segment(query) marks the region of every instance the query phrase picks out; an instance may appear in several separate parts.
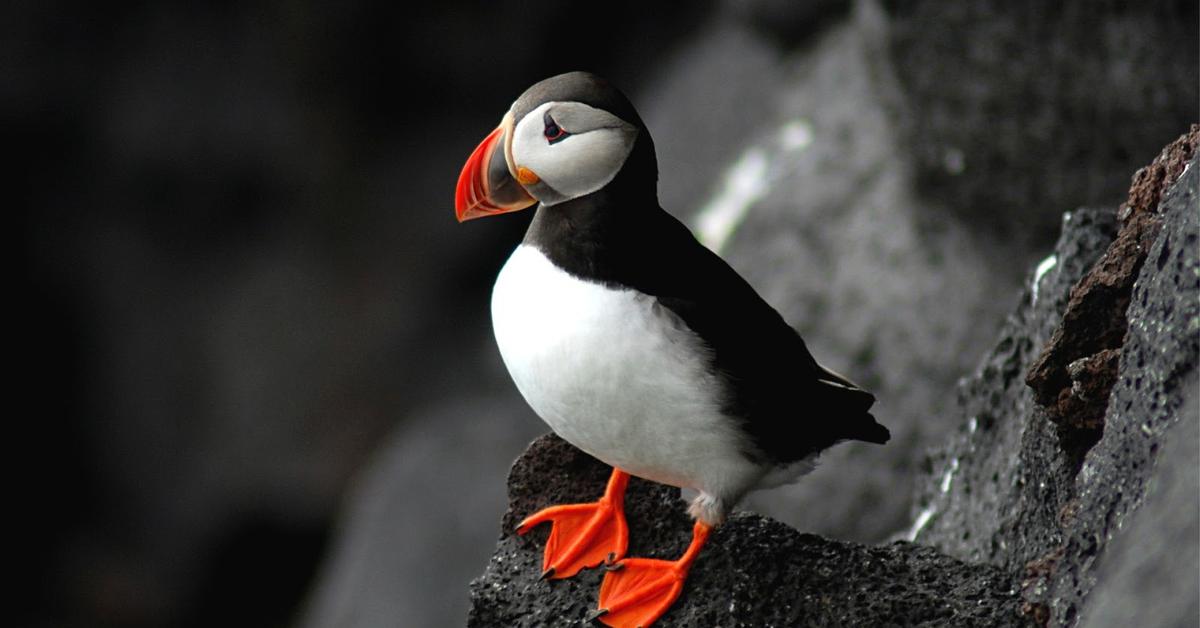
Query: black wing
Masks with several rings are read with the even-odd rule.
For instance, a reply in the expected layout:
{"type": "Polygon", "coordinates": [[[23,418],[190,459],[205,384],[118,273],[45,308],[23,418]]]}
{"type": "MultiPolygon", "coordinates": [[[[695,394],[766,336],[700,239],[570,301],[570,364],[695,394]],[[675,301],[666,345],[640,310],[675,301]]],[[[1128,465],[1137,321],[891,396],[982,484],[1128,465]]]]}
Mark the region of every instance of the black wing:
{"type": "Polygon", "coordinates": [[[839,441],[850,439],[884,444],[890,436],[886,428],[878,424],[869,412],[875,397],[847,379],[819,365],[798,333],[725,261],[695,240],[687,228],[663,211],[656,238],[663,250],[652,282],[638,288],[656,296],[661,304],[676,313],[713,351],[713,366],[729,382],[728,412],[743,419],[745,428],[760,450],[774,460],[789,462],[819,451],[839,441]]]}
{"type": "Polygon", "coordinates": [[[743,420],[743,426],[760,453],[773,461],[790,463],[846,439],[885,443],[890,433],[868,413],[875,396],[818,364],[799,335],[725,261],[699,243],[683,224],[656,206],[618,212],[609,206],[604,214],[573,207],[567,212],[540,211],[525,240],[538,246],[560,266],[580,276],[653,295],[661,305],[678,315],[711,349],[712,367],[727,384],[725,411],[743,420]]]}

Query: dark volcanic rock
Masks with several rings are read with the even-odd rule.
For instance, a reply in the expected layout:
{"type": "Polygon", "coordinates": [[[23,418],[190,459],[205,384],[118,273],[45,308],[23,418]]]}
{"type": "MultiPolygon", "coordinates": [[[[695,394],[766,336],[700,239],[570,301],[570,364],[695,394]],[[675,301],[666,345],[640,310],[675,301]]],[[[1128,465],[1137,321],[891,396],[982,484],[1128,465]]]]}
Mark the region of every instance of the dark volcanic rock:
{"type": "Polygon", "coordinates": [[[1195,509],[1200,487],[1200,390],[1194,381],[1184,389],[1183,419],[1163,446],[1156,473],[1147,490],[1145,502],[1130,519],[1130,523],[1113,537],[1106,555],[1098,559],[1097,582],[1086,609],[1081,615],[1080,624],[1091,628],[1126,628],[1132,626],[1195,627],[1200,616],[1200,598],[1178,593],[1200,591],[1200,572],[1197,568],[1196,538],[1200,538],[1200,520],[1195,509]]]}
{"type": "Polygon", "coordinates": [[[1168,145],[1152,163],[1136,173],[1126,202],[1120,210],[1121,228],[1116,239],[1088,274],[1074,287],[1061,323],[1031,368],[1026,379],[1039,403],[1047,409],[1050,419],[1060,426],[1063,440],[1081,441],[1089,448],[1098,437],[1111,389],[1117,378],[1117,359],[1126,336],[1128,309],[1134,282],[1158,234],[1162,219],[1159,210],[1159,200],[1181,174],[1200,143],[1200,125],[1192,125],[1190,132],[1168,145]],[[1074,432],[1089,432],[1081,437],[1074,432]]]}
{"type": "MultiPolygon", "coordinates": [[[[1165,196],[1162,203],[1163,226],[1135,283],[1128,313],[1129,329],[1122,351],[1119,379],[1112,391],[1102,440],[1088,453],[1074,485],[1075,503],[1072,516],[1062,518],[1065,539],[1063,567],[1050,590],[1055,625],[1071,625],[1096,581],[1096,558],[1102,555],[1109,541],[1141,503],[1147,486],[1156,473],[1160,447],[1176,436],[1173,427],[1182,420],[1195,421],[1197,416],[1183,411],[1183,392],[1197,389],[1200,347],[1200,213],[1197,209],[1200,168],[1194,158],[1187,171],[1165,196]]],[[[1178,603],[1196,599],[1200,591],[1181,580],[1172,583],[1178,603]]],[[[1200,540],[1193,536],[1189,546],[1177,546],[1174,551],[1195,557],[1200,553],[1200,540]]],[[[1192,515],[1196,517],[1198,496],[1192,493],[1192,515]]]]}
{"type": "MultiPolygon", "coordinates": [[[[778,522],[751,513],[738,513],[717,530],[693,567],[683,595],[658,626],[787,626],[920,625],[1017,626],[1029,623],[1020,616],[1015,580],[994,567],[970,565],[904,541],[876,548],[837,542],[801,533],[778,522]]],[[[551,504],[591,501],[601,494],[610,469],[550,434],[535,441],[514,465],[509,478],[510,504],[497,550],[482,577],[471,583],[472,608],[467,625],[472,627],[559,626],[578,625],[595,606],[603,570],[589,570],[572,579],[548,582],[538,579],[548,525],[520,538],[513,534],[514,525],[527,515],[551,504]]],[[[630,556],[676,558],[688,544],[691,526],[676,489],[634,479],[627,495],[627,511],[631,534],[630,556]]]]}
{"type": "Polygon", "coordinates": [[[1058,542],[1044,522],[1053,521],[1066,502],[1075,466],[1063,457],[1053,425],[1042,419],[1030,389],[1023,383],[1027,367],[1061,318],[1071,288],[1110,244],[1115,234],[1116,216],[1113,210],[1082,209],[1064,216],[1062,234],[1052,256],[1043,263],[1041,276],[1034,275],[1016,311],[1006,321],[997,344],[973,376],[960,385],[960,403],[967,420],[950,444],[936,456],[932,467],[933,481],[927,483],[918,501],[925,506],[919,515],[915,538],[965,560],[994,562],[1019,573],[1027,563],[1038,560],[1058,542]]]}
{"type": "MultiPolygon", "coordinates": [[[[1195,159],[1161,200],[1162,226],[1133,285],[1127,312],[1128,329],[1119,353],[1119,366],[1103,422],[1103,436],[1089,449],[1076,452],[1062,446],[1059,434],[1021,382],[1035,350],[1047,339],[1066,301],[1067,291],[1104,246],[1104,238],[1111,229],[1111,217],[1080,213],[1069,216],[1056,251],[1058,265],[1037,282],[1007,324],[996,348],[961,390],[967,423],[937,459],[921,500],[925,505],[915,537],[961,559],[986,561],[1023,576],[1024,610],[1038,621],[1058,626],[1074,626],[1098,580],[1096,565],[1117,533],[1140,504],[1157,467],[1160,447],[1175,436],[1172,427],[1181,420],[1196,421],[1195,413],[1182,412],[1184,390],[1196,389],[1200,323],[1200,244],[1198,238],[1197,190],[1200,171],[1195,159]]],[[[1170,583],[1176,603],[1187,609],[1198,593],[1181,577],[1170,583]]],[[[1198,549],[1195,535],[1175,550],[1195,558],[1198,549]]],[[[1190,516],[1196,517],[1196,496],[1191,496],[1190,516]]],[[[1081,374],[1089,369],[1084,365],[1075,367],[1081,374]]]]}

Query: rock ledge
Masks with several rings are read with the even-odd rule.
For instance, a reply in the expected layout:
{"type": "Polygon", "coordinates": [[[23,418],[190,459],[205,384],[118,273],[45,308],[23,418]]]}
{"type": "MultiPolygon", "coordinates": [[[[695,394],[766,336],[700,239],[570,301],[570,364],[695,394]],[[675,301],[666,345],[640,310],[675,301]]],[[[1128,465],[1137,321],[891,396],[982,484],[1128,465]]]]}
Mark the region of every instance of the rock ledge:
{"type": "MultiPolygon", "coordinates": [[[[1019,611],[1018,583],[995,567],[968,564],[906,541],[875,547],[832,541],[799,532],[779,522],[751,513],[739,512],[717,530],[693,568],[683,595],[658,625],[666,626],[774,626],[921,625],[1027,626],[1019,611]]],[[[549,525],[522,537],[514,535],[514,525],[527,515],[551,504],[592,501],[602,493],[610,469],[551,434],[537,439],[514,464],[508,480],[510,502],[498,546],[484,574],[471,584],[472,605],[468,627],[549,626],[579,625],[595,606],[603,570],[588,570],[569,580],[539,581],[542,551],[549,525]]],[[[677,490],[634,478],[625,502],[631,531],[630,556],[673,558],[682,553],[690,538],[691,524],[677,490]]]]}

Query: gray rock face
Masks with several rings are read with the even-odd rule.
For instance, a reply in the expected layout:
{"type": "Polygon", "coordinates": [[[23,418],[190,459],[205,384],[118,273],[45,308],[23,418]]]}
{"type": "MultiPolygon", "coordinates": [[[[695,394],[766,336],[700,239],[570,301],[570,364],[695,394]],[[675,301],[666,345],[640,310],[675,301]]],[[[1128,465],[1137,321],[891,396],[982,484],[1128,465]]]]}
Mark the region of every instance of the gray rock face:
{"type": "MultiPolygon", "coordinates": [[[[1097,560],[1143,499],[1163,445],[1177,437],[1173,428],[1180,421],[1196,422],[1195,412],[1183,412],[1183,391],[1196,389],[1200,323],[1200,267],[1197,230],[1197,187],[1200,172],[1194,159],[1179,181],[1167,192],[1160,209],[1164,224],[1135,283],[1128,313],[1129,330],[1122,345],[1118,380],[1109,399],[1101,439],[1086,453],[1064,448],[1043,410],[1032,402],[1032,392],[1021,383],[1032,359],[1041,348],[1071,285],[1108,235],[1112,219],[1081,211],[1068,220],[1056,251],[1062,262],[1038,281],[1037,300],[1030,290],[1006,325],[996,349],[961,389],[967,424],[931,465],[933,470],[921,499],[924,524],[915,538],[963,560],[987,562],[1022,575],[1026,612],[1040,621],[1062,626],[1074,625],[1097,580],[1097,560]]],[[[1185,608],[1196,603],[1196,587],[1185,588],[1188,578],[1175,579],[1173,603],[1185,608]]],[[[1197,541],[1194,536],[1174,551],[1197,555],[1197,541]]],[[[1176,527],[1194,525],[1196,496],[1190,497],[1192,523],[1176,522],[1176,527]]],[[[1125,534],[1123,543],[1138,543],[1125,534]]]]}
{"type": "MultiPolygon", "coordinates": [[[[1096,560],[1142,502],[1151,479],[1156,475],[1161,447],[1174,439],[1186,437],[1187,430],[1176,430],[1178,422],[1200,420],[1197,414],[1184,412],[1184,391],[1195,391],[1200,382],[1197,366],[1200,356],[1200,215],[1197,209],[1200,186],[1200,162],[1194,158],[1184,176],[1167,193],[1160,210],[1164,217],[1163,227],[1134,286],[1132,302],[1127,314],[1130,326],[1123,346],[1119,378],[1110,397],[1103,437],[1087,455],[1074,484],[1074,501],[1061,523],[1065,536],[1064,556],[1050,592],[1053,623],[1071,626],[1097,581],[1096,560]]],[[[1168,585],[1176,594],[1172,601],[1176,608],[1195,606],[1200,591],[1183,578],[1168,585]]],[[[1174,551],[1195,558],[1200,552],[1200,540],[1194,536],[1174,551]]],[[[1192,517],[1197,517],[1198,494],[1191,493],[1192,517]]],[[[1198,461],[1193,458],[1191,467],[1194,474],[1198,461]]]]}
{"type": "Polygon", "coordinates": [[[1115,210],[1082,209],[1064,216],[1062,236],[1044,265],[1054,264],[1039,277],[1034,273],[1016,311],[1007,319],[996,345],[973,376],[961,383],[960,402],[965,420],[949,445],[932,460],[930,481],[925,482],[918,502],[923,506],[916,516],[915,538],[966,560],[995,562],[1015,571],[1041,554],[1054,541],[1039,536],[1035,542],[1020,531],[1045,532],[1045,525],[1032,524],[1027,520],[1054,521],[1065,504],[1074,470],[1061,455],[1052,424],[1042,417],[1024,380],[1027,368],[1053,330],[1066,305],[1070,289],[1109,245],[1117,231],[1115,210]],[[1000,561],[999,557],[1011,557],[1011,562],[1000,561]]]}
{"type": "MultiPolygon", "coordinates": [[[[830,626],[909,625],[1018,626],[1029,624],[1020,614],[1015,579],[994,567],[974,566],[945,556],[931,549],[900,541],[879,548],[832,541],[801,533],[778,522],[754,514],[738,513],[716,530],[691,571],[684,593],[658,624],[665,626],[830,626]]],[[[583,454],[555,436],[547,435],[534,442],[514,465],[508,481],[510,501],[498,547],[484,574],[471,584],[472,606],[467,626],[483,628],[580,625],[595,605],[604,570],[590,570],[568,580],[540,581],[542,553],[549,526],[542,526],[524,537],[513,535],[514,526],[524,517],[552,504],[593,501],[602,493],[610,468],[583,454]]],[[[630,555],[659,558],[677,558],[689,543],[691,524],[676,490],[634,478],[625,499],[630,530],[630,555]]]]}
{"type": "Polygon", "coordinates": [[[1126,526],[1114,535],[1104,556],[1099,557],[1096,572],[1097,585],[1092,591],[1090,601],[1081,616],[1080,625],[1090,628],[1122,628],[1130,626],[1194,627],[1200,614],[1200,598],[1185,593],[1200,591],[1200,573],[1196,564],[1196,539],[1200,537],[1200,522],[1196,510],[1196,499],[1200,492],[1200,421],[1200,391],[1194,382],[1184,388],[1180,422],[1162,448],[1155,473],[1148,486],[1144,503],[1127,521],[1126,526]]]}

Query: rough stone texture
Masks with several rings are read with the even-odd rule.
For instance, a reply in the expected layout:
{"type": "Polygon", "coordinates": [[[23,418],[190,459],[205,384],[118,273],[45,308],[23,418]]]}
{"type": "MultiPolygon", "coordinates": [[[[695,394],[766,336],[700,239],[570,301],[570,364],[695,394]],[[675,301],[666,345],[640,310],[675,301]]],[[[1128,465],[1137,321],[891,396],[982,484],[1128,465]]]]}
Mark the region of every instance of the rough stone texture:
{"type": "MultiPolygon", "coordinates": [[[[1164,225],[1135,284],[1128,315],[1129,329],[1123,349],[1118,383],[1114,386],[1105,420],[1104,436],[1087,455],[1074,485],[1075,497],[1074,517],[1064,517],[1065,549],[1062,572],[1057,575],[1050,591],[1054,625],[1071,625],[1096,581],[1095,560],[1141,502],[1148,483],[1156,471],[1159,448],[1177,436],[1172,429],[1183,417],[1182,394],[1197,387],[1197,364],[1200,359],[1200,213],[1197,209],[1200,168],[1194,158],[1183,177],[1165,196],[1162,205],[1164,225]]],[[[1194,604],[1200,592],[1183,580],[1173,583],[1176,604],[1194,604]]],[[[1190,543],[1174,548],[1195,558],[1200,552],[1200,540],[1193,536],[1190,543]]],[[[1192,494],[1192,513],[1196,516],[1198,495],[1192,494]]]]}
{"type": "MultiPolygon", "coordinates": [[[[1195,386],[1200,324],[1200,248],[1198,244],[1197,187],[1200,171],[1194,159],[1162,202],[1163,226],[1134,285],[1127,316],[1129,324],[1100,440],[1086,452],[1064,449],[1055,430],[1022,381],[1036,349],[1047,339],[1068,299],[1068,289],[1106,246],[1112,220],[1093,213],[1076,213],[1066,220],[1056,252],[1060,263],[1037,282],[1005,326],[997,347],[961,389],[966,424],[931,464],[931,474],[920,498],[926,523],[915,535],[918,540],[964,560],[992,563],[1021,576],[1025,612],[1036,620],[1058,626],[1074,626],[1097,580],[1096,560],[1141,501],[1156,466],[1157,453],[1181,415],[1182,391],[1195,386]]],[[[1184,589],[1185,580],[1175,582],[1176,604],[1195,604],[1196,589],[1184,589]]],[[[1177,549],[1195,555],[1198,548],[1195,538],[1177,549]]],[[[1191,513],[1197,515],[1193,495],[1191,513]]]]}
{"type": "Polygon", "coordinates": [[[1132,626],[1152,626],[1166,628],[1194,628],[1200,620],[1200,597],[1178,594],[1200,590],[1200,571],[1197,567],[1196,539],[1200,537],[1200,518],[1195,510],[1200,487],[1200,382],[1194,380],[1183,387],[1184,399],[1180,422],[1163,445],[1154,476],[1148,486],[1145,501],[1110,542],[1107,552],[1098,559],[1097,582],[1086,609],[1081,614],[1080,625],[1090,628],[1126,628],[1132,626]]]}
{"type": "Polygon", "coordinates": [[[1193,125],[1190,131],[1169,144],[1151,164],[1136,173],[1125,204],[1120,209],[1121,228],[1114,242],[1091,270],[1073,289],[1062,321],[1027,375],[1026,382],[1033,388],[1037,401],[1047,409],[1050,419],[1060,426],[1060,437],[1072,446],[1090,447],[1099,436],[1111,389],[1117,378],[1117,359],[1126,336],[1128,309],[1134,282],[1158,233],[1162,219],[1159,210],[1160,198],[1178,178],[1200,143],[1200,125],[1193,125]]]}
{"type": "MultiPolygon", "coordinates": [[[[836,542],[801,533],[778,522],[753,514],[739,512],[717,530],[693,567],[683,595],[658,624],[664,626],[835,626],[902,625],[1021,626],[1029,623],[1019,615],[1019,602],[1013,579],[996,568],[973,566],[904,541],[878,547],[836,542]]],[[[467,626],[482,628],[579,625],[595,604],[603,570],[590,570],[568,580],[543,581],[538,578],[548,525],[523,537],[513,536],[513,526],[525,516],[550,504],[592,501],[602,493],[610,468],[583,454],[555,436],[547,435],[534,442],[514,465],[508,481],[510,501],[498,547],[484,574],[471,584],[472,606],[467,626]]],[[[669,558],[677,557],[689,543],[691,525],[676,490],[636,479],[631,482],[626,501],[631,533],[630,555],[669,558]]]]}
{"type": "MultiPolygon", "coordinates": [[[[1127,221],[1138,214],[1148,214],[1160,216],[1159,206],[1164,196],[1183,173],[1197,152],[1200,141],[1200,124],[1193,124],[1187,132],[1165,147],[1149,165],[1136,171],[1125,203],[1122,208],[1121,219],[1127,221]]],[[[1148,245],[1152,243],[1157,232],[1145,232],[1142,242],[1148,245]]]]}
{"type": "Polygon", "coordinates": [[[1063,233],[1053,252],[1055,264],[1040,277],[1032,275],[1015,312],[1008,318],[995,345],[976,372],[960,385],[960,405],[966,418],[949,444],[935,456],[928,469],[934,481],[924,483],[918,501],[923,507],[916,520],[925,524],[912,531],[918,539],[966,560],[998,562],[1014,572],[1039,557],[1049,541],[1040,540],[1029,550],[1014,550],[1020,557],[1006,564],[995,557],[1014,553],[1012,529],[1025,527],[1024,519],[1054,517],[1063,502],[1061,496],[1072,472],[1067,461],[1062,460],[1051,425],[1044,421],[1023,422],[1009,419],[1036,413],[1031,391],[1024,385],[1025,368],[1061,316],[1070,288],[1105,250],[1115,234],[1116,219],[1114,210],[1082,209],[1063,217],[1063,233]],[[1031,465],[1013,453],[1036,448],[1038,465],[1031,465]]]}

